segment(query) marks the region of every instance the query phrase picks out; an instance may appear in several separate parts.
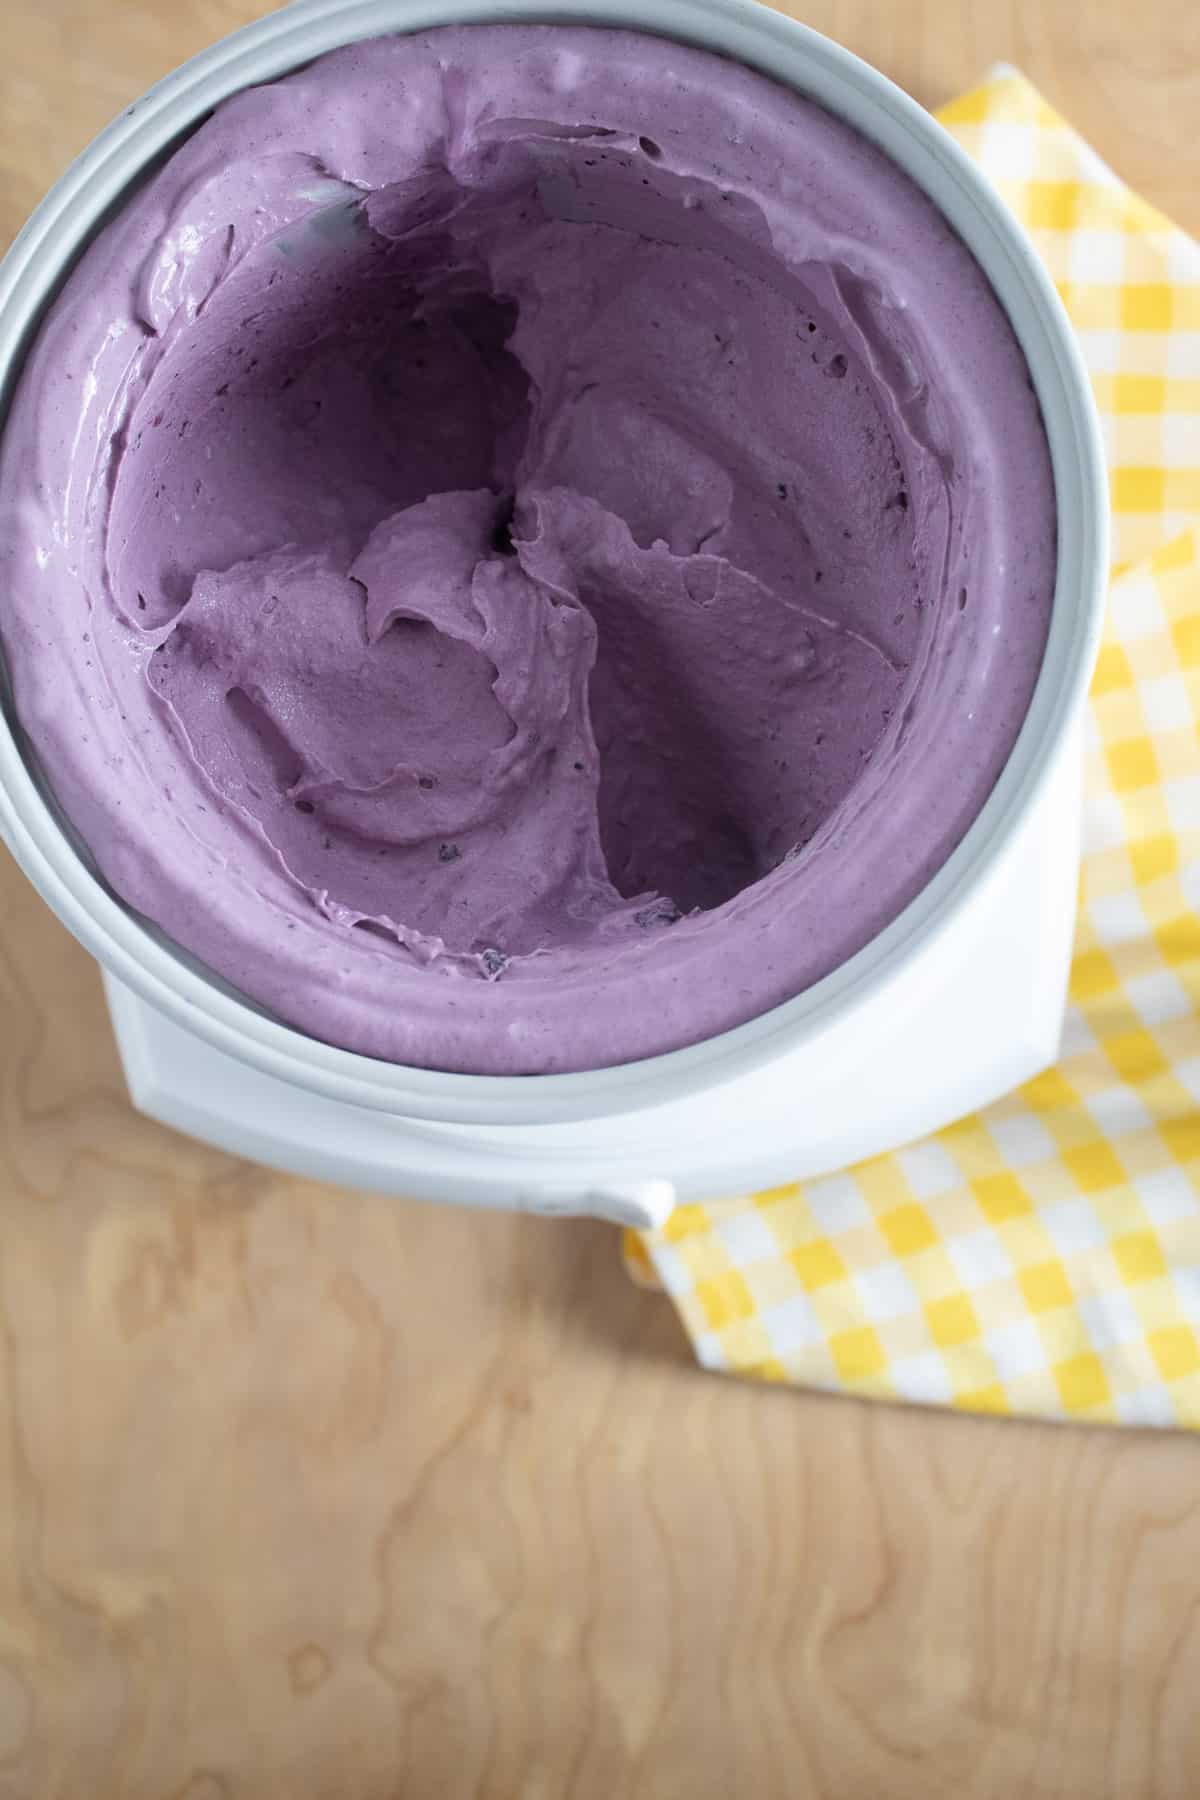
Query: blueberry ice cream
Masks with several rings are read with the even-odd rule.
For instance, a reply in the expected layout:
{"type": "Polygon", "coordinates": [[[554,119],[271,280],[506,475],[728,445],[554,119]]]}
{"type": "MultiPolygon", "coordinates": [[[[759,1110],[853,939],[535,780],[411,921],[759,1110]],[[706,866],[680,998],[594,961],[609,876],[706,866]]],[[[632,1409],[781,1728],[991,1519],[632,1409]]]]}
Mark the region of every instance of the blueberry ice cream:
{"type": "Polygon", "coordinates": [[[818,106],[738,65],[662,39],[586,28],[493,25],[376,39],[228,101],[164,164],[91,247],[54,305],[28,363],[0,449],[0,621],[20,718],[62,806],[116,893],[255,1001],[316,1037],[386,1059],[469,1073],[519,1073],[597,1068],[696,1042],[801,992],[897,916],[961,838],[1005,763],[1030,698],[1047,634],[1056,564],[1053,484],[1039,412],[1016,340],[981,271],[929,201],[881,152],[818,106]]]}

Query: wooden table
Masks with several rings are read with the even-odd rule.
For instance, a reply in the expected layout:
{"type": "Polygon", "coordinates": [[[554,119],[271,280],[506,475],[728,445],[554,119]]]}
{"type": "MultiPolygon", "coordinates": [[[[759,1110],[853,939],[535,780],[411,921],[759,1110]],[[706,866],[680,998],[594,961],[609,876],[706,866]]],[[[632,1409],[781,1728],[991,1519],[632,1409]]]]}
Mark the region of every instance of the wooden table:
{"type": "MultiPolygon", "coordinates": [[[[805,1800],[1195,1798],[1200,1783],[1200,1443],[1179,1437],[983,1422],[741,1386],[697,1371],[666,1301],[629,1285],[609,1229],[484,1217],[372,1199],[284,1179],[179,1139],[133,1115],[123,1090],[94,968],[6,862],[0,874],[0,1793],[4,1800],[501,1800],[805,1800]]],[[[1190,0],[813,0],[805,14],[935,105],[1000,57],[1021,64],[1145,193],[1200,230],[1200,27],[1190,0]]],[[[68,159],[108,117],[176,61],[255,13],[255,0],[6,0],[0,64],[0,235],[6,239],[68,159]]]]}

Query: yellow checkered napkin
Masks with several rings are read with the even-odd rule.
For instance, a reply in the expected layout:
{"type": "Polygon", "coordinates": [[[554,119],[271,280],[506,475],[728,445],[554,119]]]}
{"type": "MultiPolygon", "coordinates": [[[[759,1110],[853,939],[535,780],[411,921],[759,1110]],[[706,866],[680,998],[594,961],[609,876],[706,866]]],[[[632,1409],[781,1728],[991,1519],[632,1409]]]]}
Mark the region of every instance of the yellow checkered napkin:
{"type": "Polygon", "coordinates": [[[1129,192],[1020,76],[1005,70],[940,115],[1027,225],[1069,309],[1091,371],[1106,433],[1114,510],[1114,563],[1108,626],[1089,705],[1081,903],[1069,1005],[1059,1065],[997,1104],[926,1140],[831,1177],[677,1211],[663,1232],[626,1239],[631,1269],[667,1288],[705,1366],[772,1379],[984,1411],[1200,1427],[1200,610],[1200,246],[1129,192]]]}

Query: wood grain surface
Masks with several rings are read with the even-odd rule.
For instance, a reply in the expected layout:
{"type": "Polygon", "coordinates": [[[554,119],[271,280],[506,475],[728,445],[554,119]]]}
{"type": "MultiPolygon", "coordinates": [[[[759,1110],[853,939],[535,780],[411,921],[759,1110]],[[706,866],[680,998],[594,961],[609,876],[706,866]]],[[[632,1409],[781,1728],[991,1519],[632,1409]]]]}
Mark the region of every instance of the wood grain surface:
{"type": "MultiPolygon", "coordinates": [[[[181,1140],[131,1114],[92,967],[5,860],[0,883],[0,1788],[2,1800],[675,1800],[937,1800],[1194,1800],[1200,1792],[1200,1443],[1176,1437],[978,1421],[738,1385],[695,1370],[667,1302],[630,1286],[607,1228],[483,1217],[353,1195],[272,1175],[181,1140]]],[[[1200,229],[1200,24],[1191,0],[814,0],[804,14],[936,105],[999,57],[1019,62],[1145,193],[1200,229]]],[[[0,234],[5,238],[93,131],[169,66],[258,10],[247,0],[4,0],[0,63],[0,234]]]]}

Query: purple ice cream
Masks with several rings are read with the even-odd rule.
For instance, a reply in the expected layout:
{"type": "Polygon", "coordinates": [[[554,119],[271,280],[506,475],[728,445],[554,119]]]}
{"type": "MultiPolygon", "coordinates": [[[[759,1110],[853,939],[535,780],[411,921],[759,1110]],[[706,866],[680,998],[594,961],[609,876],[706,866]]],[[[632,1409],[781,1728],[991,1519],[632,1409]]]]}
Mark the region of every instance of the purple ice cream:
{"type": "Polygon", "coordinates": [[[583,28],[495,25],[377,39],[226,102],[92,245],[55,303],[28,362],[0,448],[0,621],[20,718],[63,808],[115,892],[250,998],[316,1037],[376,1056],[445,1070],[503,1073],[591,1069],[694,1043],[800,993],[892,921],[954,848],[991,789],[1021,725],[1044,650],[1055,578],[1055,510],[1047,445],[1019,346],[981,271],[927,198],[879,151],[819,107],[735,64],[659,38],[583,28]]]}

